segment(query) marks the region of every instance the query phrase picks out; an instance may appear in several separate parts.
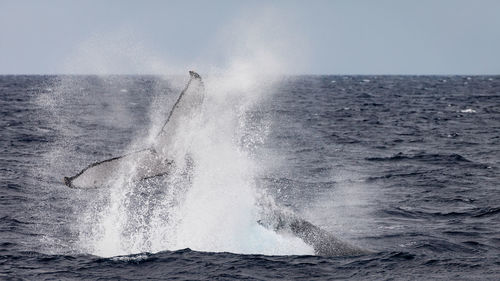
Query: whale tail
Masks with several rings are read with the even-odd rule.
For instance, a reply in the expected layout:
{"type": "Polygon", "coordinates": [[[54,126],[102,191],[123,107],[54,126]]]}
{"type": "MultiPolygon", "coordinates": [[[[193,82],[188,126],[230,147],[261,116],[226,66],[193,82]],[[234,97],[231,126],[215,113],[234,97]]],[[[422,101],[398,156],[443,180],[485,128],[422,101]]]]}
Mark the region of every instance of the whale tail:
{"type": "MultiPolygon", "coordinates": [[[[157,152],[153,147],[141,150],[90,164],[74,176],[64,177],[63,181],[65,185],[71,188],[85,188],[83,189],[98,188],[108,186],[118,179],[124,177],[128,180],[134,181],[138,181],[168,174],[171,170],[173,165],[173,161],[166,159],[166,156],[157,152]]],[[[189,71],[190,78],[184,89],[180,94],[156,138],[166,139],[173,138],[176,130],[199,110],[204,98],[204,86],[200,75],[193,71],[189,71]]]]}

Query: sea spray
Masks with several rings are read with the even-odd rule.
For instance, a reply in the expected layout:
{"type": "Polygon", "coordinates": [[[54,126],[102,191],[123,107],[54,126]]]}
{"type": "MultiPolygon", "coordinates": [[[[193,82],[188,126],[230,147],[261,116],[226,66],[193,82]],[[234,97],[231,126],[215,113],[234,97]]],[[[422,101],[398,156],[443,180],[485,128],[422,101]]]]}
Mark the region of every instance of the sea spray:
{"type": "MultiPolygon", "coordinates": [[[[182,219],[178,229],[177,244],[179,248],[189,247],[197,250],[210,251],[226,251],[240,253],[287,254],[312,253],[307,245],[296,238],[282,237],[264,228],[258,224],[260,212],[257,202],[257,193],[255,180],[258,176],[259,164],[248,152],[249,142],[242,143],[242,139],[248,135],[247,124],[247,114],[263,96],[271,90],[269,81],[253,72],[243,71],[237,67],[238,71],[207,78],[207,101],[204,108],[205,121],[193,139],[192,151],[196,169],[192,185],[187,194],[186,199],[180,211],[182,219]]],[[[266,129],[254,132],[266,133],[266,129]]],[[[266,136],[255,136],[256,140],[266,136]]],[[[263,126],[267,125],[264,121],[263,126]]]]}
{"type": "MultiPolygon", "coordinates": [[[[262,205],[257,203],[257,193],[255,180],[258,176],[259,164],[248,152],[249,142],[242,143],[242,138],[249,138],[246,128],[247,112],[255,105],[263,91],[269,91],[261,77],[248,76],[249,81],[242,82],[244,78],[232,75],[208,77],[207,82],[206,99],[198,119],[191,120],[178,130],[172,143],[177,150],[184,153],[174,153],[177,165],[173,173],[162,178],[137,183],[129,181],[127,177],[133,170],[123,172],[110,189],[100,193],[109,198],[107,205],[99,214],[87,215],[88,220],[81,226],[91,230],[82,232],[81,242],[86,243],[92,253],[103,256],[108,256],[189,248],[202,251],[265,254],[313,254],[312,249],[298,238],[282,236],[261,226],[258,222],[260,218],[262,205]]],[[[255,136],[251,139],[262,140],[266,136],[255,136]]],[[[267,130],[253,131],[264,133],[267,130]]]]}

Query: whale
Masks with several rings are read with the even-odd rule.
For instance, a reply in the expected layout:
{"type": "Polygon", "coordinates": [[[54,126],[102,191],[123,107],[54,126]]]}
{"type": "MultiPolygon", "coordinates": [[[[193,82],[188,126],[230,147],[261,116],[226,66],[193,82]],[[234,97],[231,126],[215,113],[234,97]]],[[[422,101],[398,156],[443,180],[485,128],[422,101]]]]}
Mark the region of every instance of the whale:
{"type": "MultiPolygon", "coordinates": [[[[140,181],[163,176],[168,176],[175,166],[175,162],[170,157],[168,148],[180,128],[190,120],[199,111],[204,99],[204,86],[201,76],[193,71],[189,71],[190,78],[186,85],[179,95],[167,117],[156,136],[154,144],[150,147],[93,163],[87,166],[74,175],[63,178],[64,184],[70,188],[81,189],[90,189],[101,188],[110,186],[125,174],[128,176],[127,180],[134,181],[140,181]]],[[[261,226],[282,235],[292,235],[299,238],[314,249],[315,254],[321,256],[332,256],[361,255],[371,253],[365,250],[338,239],[331,233],[298,216],[294,212],[267,200],[262,200],[257,206],[261,212],[260,219],[256,222],[261,226]]]]}

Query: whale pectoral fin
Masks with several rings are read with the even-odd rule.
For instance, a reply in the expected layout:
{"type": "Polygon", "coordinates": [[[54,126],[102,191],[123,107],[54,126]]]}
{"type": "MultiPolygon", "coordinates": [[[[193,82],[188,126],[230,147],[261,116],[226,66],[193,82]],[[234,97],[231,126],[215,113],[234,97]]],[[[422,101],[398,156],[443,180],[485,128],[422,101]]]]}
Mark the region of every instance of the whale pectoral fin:
{"type": "Polygon", "coordinates": [[[264,227],[275,231],[278,233],[282,232],[291,234],[299,238],[314,249],[315,255],[326,256],[335,256],[358,255],[367,254],[371,252],[352,245],[337,238],[331,233],[317,226],[312,223],[301,218],[289,211],[285,212],[278,209],[274,209],[266,213],[268,214],[256,222],[264,227]]]}
{"type": "Polygon", "coordinates": [[[294,218],[289,225],[291,230],[295,235],[314,248],[316,255],[327,256],[335,256],[358,255],[367,254],[371,252],[350,244],[339,239],[329,232],[307,221],[300,218],[294,218]]]}

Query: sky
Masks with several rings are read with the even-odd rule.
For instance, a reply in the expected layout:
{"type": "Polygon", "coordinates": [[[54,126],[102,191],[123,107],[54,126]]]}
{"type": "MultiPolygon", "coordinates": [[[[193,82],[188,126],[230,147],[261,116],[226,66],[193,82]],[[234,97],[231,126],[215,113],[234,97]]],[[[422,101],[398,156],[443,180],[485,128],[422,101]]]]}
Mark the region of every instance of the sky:
{"type": "Polygon", "coordinates": [[[187,68],[208,70],[223,67],[240,58],[244,58],[266,69],[270,60],[283,67],[270,69],[289,74],[500,74],[500,0],[416,0],[274,1],[195,1],[140,1],[112,0],[100,1],[56,0],[38,1],[16,0],[0,0],[0,74],[54,74],[77,73],[143,74],[180,73],[187,68]]]}

